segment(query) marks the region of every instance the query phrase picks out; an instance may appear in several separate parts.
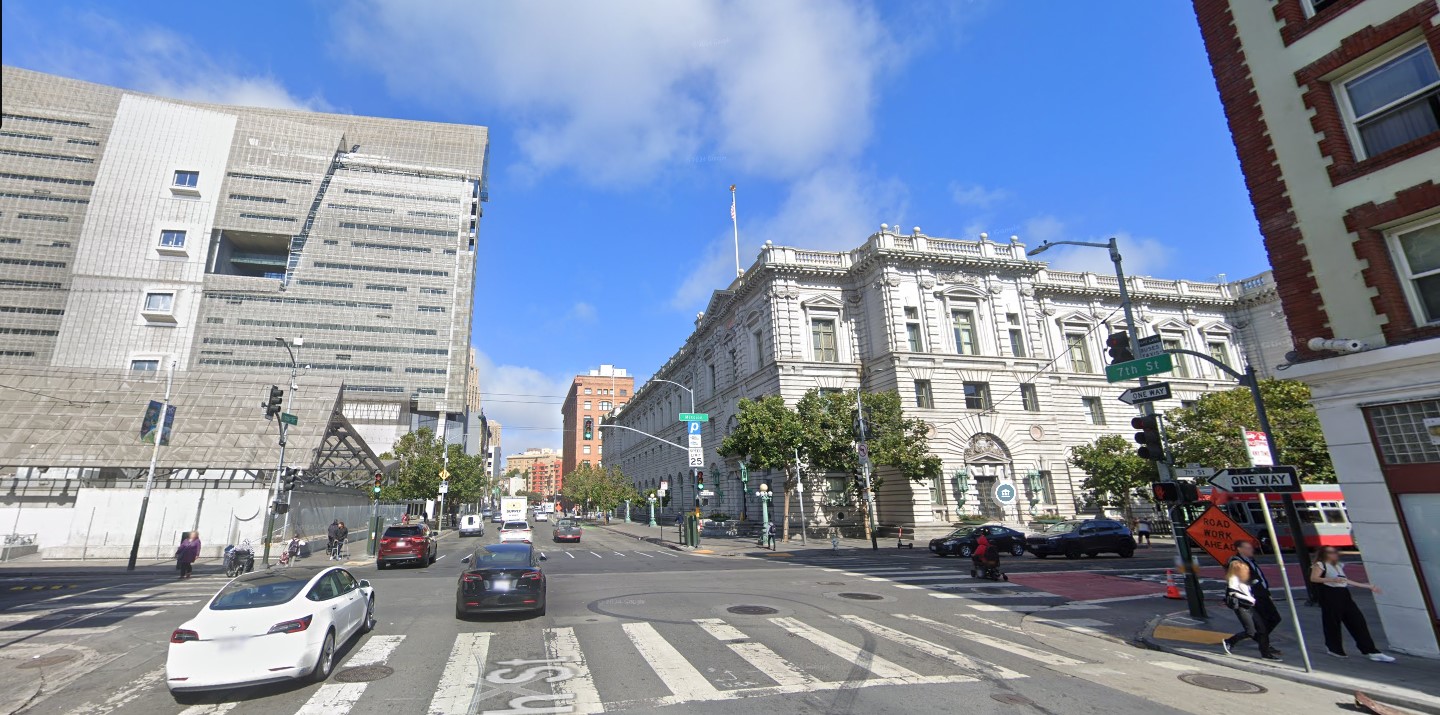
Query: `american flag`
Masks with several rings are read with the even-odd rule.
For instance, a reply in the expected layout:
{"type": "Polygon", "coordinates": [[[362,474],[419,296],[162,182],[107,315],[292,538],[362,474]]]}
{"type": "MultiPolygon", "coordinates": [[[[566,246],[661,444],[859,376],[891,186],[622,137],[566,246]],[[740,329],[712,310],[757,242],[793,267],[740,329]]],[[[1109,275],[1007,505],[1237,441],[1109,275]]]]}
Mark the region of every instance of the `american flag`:
{"type": "Polygon", "coordinates": [[[736,220],[736,213],[735,192],[736,186],[731,184],[730,189],[732,193],[732,204],[730,208],[730,213],[732,221],[736,220]]]}

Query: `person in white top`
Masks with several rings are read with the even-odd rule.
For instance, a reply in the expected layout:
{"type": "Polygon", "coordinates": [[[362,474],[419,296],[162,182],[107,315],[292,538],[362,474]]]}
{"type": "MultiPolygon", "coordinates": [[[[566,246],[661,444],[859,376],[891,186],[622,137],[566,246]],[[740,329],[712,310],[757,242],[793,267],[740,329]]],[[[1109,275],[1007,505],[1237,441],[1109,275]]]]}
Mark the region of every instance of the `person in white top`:
{"type": "Polygon", "coordinates": [[[1338,550],[1333,547],[1323,547],[1317,562],[1312,565],[1310,581],[1323,587],[1318,589],[1326,647],[1329,654],[1341,658],[1349,657],[1345,652],[1341,628],[1342,624],[1350,633],[1360,651],[1372,661],[1383,662],[1394,662],[1394,658],[1382,652],[1376,647],[1363,614],[1349,592],[1350,586],[1366,589],[1378,595],[1382,592],[1374,585],[1347,578],[1338,550]]]}

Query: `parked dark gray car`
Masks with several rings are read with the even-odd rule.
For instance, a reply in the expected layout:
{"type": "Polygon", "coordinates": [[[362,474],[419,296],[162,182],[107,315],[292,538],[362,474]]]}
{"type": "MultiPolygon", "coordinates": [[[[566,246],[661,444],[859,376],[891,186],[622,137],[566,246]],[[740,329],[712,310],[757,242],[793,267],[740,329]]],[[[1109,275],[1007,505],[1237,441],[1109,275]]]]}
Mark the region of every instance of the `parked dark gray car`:
{"type": "Polygon", "coordinates": [[[553,529],[552,537],[555,542],[560,542],[565,541],[578,543],[581,539],[582,533],[582,528],[579,522],[569,518],[557,520],[553,529]]]}
{"type": "Polygon", "coordinates": [[[1127,559],[1135,554],[1136,543],[1128,528],[1121,522],[1109,519],[1088,519],[1063,522],[1056,524],[1046,531],[1027,535],[1026,548],[1041,559],[1051,555],[1063,555],[1069,559],[1079,558],[1082,554],[1093,557],[1103,552],[1116,554],[1127,559]]]}

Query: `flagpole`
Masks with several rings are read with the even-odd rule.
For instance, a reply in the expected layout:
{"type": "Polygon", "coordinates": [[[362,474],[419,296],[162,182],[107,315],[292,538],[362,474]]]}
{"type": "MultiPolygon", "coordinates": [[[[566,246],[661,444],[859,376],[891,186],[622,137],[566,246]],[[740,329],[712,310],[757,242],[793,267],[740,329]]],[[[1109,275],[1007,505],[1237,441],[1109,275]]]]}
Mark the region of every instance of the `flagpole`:
{"type": "Polygon", "coordinates": [[[736,186],[731,184],[730,189],[732,196],[732,205],[731,209],[732,225],[734,233],[734,239],[735,261],[737,277],[744,275],[740,267],[739,251],[738,246],[738,223],[736,215],[736,186]]]}

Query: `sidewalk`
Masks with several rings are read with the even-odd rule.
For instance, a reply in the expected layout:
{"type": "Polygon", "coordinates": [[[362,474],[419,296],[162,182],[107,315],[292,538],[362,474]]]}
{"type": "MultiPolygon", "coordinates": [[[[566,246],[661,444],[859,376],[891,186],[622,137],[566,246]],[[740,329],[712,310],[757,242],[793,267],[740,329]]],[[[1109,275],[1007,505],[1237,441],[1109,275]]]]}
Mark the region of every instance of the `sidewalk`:
{"type": "MultiPolygon", "coordinates": [[[[614,520],[608,525],[601,522],[586,522],[586,526],[605,529],[609,531],[670,548],[697,554],[734,557],[749,556],[784,558],[790,556],[789,551],[803,548],[809,551],[823,550],[829,551],[832,547],[828,539],[812,538],[803,546],[798,533],[793,533],[788,545],[777,541],[775,550],[760,547],[754,537],[723,536],[702,534],[699,548],[685,547],[679,543],[679,528],[673,524],[673,516],[670,523],[651,528],[644,522],[626,523],[622,520],[614,520]]],[[[841,551],[861,549],[870,550],[871,546],[869,540],[841,538],[839,547],[841,551]]],[[[880,540],[881,548],[887,546],[886,540],[880,540]]],[[[894,547],[893,538],[888,545],[894,547]]],[[[925,548],[923,544],[916,548],[925,548]]]]}

